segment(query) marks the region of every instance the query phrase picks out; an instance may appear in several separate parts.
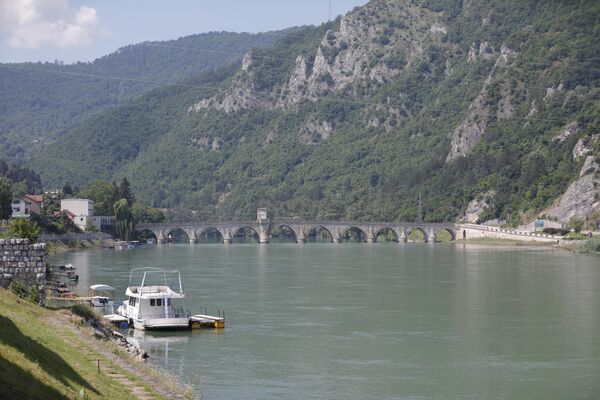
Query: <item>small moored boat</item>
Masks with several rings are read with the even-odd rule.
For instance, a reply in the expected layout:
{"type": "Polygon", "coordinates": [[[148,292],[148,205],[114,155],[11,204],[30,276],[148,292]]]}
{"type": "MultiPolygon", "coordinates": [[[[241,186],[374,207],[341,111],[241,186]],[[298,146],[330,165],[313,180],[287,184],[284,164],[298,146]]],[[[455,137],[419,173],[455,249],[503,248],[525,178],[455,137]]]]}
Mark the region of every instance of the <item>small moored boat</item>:
{"type": "Polygon", "coordinates": [[[96,284],[89,287],[89,293],[88,300],[90,304],[94,307],[112,307],[114,298],[115,288],[111,286],[102,284],[96,284]]]}
{"type": "Polygon", "coordinates": [[[128,319],[129,325],[137,329],[147,330],[154,329],[187,329],[190,325],[190,312],[185,309],[183,289],[179,272],[174,270],[170,271],[154,268],[140,268],[131,270],[129,283],[126,292],[127,297],[117,311],[118,314],[128,319]],[[132,285],[133,274],[143,274],[139,285],[132,285]],[[174,281],[175,285],[170,286],[169,280],[174,281]]]}

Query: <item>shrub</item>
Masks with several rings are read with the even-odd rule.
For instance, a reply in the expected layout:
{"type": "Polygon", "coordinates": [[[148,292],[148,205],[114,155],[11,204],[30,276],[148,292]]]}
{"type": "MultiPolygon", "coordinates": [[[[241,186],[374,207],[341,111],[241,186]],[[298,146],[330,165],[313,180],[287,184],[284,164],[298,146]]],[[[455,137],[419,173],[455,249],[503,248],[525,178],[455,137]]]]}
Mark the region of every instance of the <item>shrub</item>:
{"type": "Polygon", "coordinates": [[[88,320],[92,320],[96,319],[96,316],[90,307],[84,304],[78,304],[74,305],[70,308],[73,313],[74,314],[79,316],[83,318],[87,321],[88,320]]]}
{"type": "Polygon", "coordinates": [[[543,231],[543,233],[553,235],[557,233],[557,230],[554,228],[544,228],[543,231]]]}
{"type": "Polygon", "coordinates": [[[13,236],[20,238],[26,238],[33,242],[37,241],[37,239],[40,233],[40,230],[36,223],[29,221],[25,218],[13,218],[10,223],[10,230],[13,236]]]}
{"type": "Polygon", "coordinates": [[[582,229],[584,225],[584,221],[581,219],[574,217],[572,217],[569,221],[569,226],[574,229],[576,233],[579,233],[582,229]]]}
{"type": "Polygon", "coordinates": [[[590,253],[600,253],[600,238],[592,238],[585,243],[583,247],[583,252],[590,253]]]}
{"type": "Polygon", "coordinates": [[[575,232],[569,232],[564,238],[564,240],[586,240],[587,238],[587,236],[583,234],[575,232]]]}
{"type": "Polygon", "coordinates": [[[9,285],[9,289],[16,295],[20,298],[22,298],[34,303],[40,303],[40,297],[39,290],[34,286],[30,286],[13,280],[9,285]]]}

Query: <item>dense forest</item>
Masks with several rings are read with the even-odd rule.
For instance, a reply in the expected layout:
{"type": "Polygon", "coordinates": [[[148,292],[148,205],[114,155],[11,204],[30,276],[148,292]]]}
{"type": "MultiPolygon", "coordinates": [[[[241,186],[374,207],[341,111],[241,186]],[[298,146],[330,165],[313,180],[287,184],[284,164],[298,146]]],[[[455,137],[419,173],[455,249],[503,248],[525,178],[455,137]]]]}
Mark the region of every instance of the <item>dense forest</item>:
{"type": "Polygon", "coordinates": [[[6,179],[7,182],[11,189],[11,193],[16,197],[26,194],[39,194],[42,190],[42,184],[40,176],[36,172],[31,169],[15,163],[8,163],[4,160],[0,160],[0,179],[6,179]]]}
{"type": "Polygon", "coordinates": [[[124,47],[115,52],[88,63],[63,64],[59,59],[52,63],[36,63],[0,64],[0,136],[0,156],[13,160],[27,157],[30,152],[42,150],[45,146],[73,127],[78,127],[83,121],[105,110],[126,102],[145,92],[172,82],[177,82],[237,61],[250,49],[271,46],[287,31],[256,34],[214,32],[183,37],[176,40],[141,43],[124,47]]]}
{"type": "MultiPolygon", "coordinates": [[[[271,47],[251,50],[243,60],[184,80],[184,84],[159,87],[79,123],[30,160],[49,186],[70,182],[82,186],[94,179],[128,179],[141,200],[153,206],[194,210],[195,218],[250,218],[258,207],[268,207],[274,215],[328,219],[411,220],[417,216],[417,195],[421,193],[426,221],[448,221],[461,217],[470,202],[484,195],[490,198],[480,220],[498,218],[517,224],[544,213],[583,175],[585,164],[597,168],[600,146],[597,134],[600,123],[600,4],[592,1],[565,2],[439,1],[375,0],[343,17],[318,27],[306,27],[280,37],[271,47]]],[[[598,190],[598,169],[590,177],[593,190],[598,190]]]]}

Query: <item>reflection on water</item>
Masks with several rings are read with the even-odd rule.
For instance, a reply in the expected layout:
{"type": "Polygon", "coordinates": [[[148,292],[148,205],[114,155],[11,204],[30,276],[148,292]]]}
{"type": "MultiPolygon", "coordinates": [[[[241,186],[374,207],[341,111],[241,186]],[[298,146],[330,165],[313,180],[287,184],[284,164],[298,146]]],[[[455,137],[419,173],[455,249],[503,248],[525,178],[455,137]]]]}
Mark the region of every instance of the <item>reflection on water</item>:
{"type": "Polygon", "coordinates": [[[131,337],[150,353],[150,361],[165,368],[195,387],[199,395],[213,399],[250,398],[273,399],[287,398],[408,399],[595,399],[600,392],[600,314],[600,259],[541,248],[408,244],[234,244],[165,245],[120,252],[96,249],[56,255],[54,263],[74,263],[80,276],[80,289],[85,292],[92,283],[105,283],[117,288],[117,299],[124,294],[131,267],[170,267],[181,270],[187,306],[193,311],[225,309],[228,325],[223,331],[147,332],[131,331],[131,337]]]}

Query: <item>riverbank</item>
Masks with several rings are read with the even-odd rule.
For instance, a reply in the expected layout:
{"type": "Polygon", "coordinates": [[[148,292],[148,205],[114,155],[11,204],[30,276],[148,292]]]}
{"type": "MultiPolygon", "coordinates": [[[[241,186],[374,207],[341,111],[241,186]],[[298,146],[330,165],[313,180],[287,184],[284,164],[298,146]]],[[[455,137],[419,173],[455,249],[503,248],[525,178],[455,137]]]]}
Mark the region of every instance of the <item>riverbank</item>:
{"type": "Polygon", "coordinates": [[[554,249],[565,250],[571,252],[594,255],[600,255],[600,238],[596,237],[588,240],[560,240],[559,243],[552,243],[520,240],[491,238],[475,238],[464,240],[462,239],[449,242],[447,243],[458,244],[486,245],[540,247],[545,247],[549,249],[554,249]]]}
{"type": "Polygon", "coordinates": [[[471,244],[494,245],[500,245],[523,246],[534,246],[539,247],[539,246],[551,248],[556,244],[552,243],[544,242],[539,242],[527,240],[504,239],[487,237],[488,238],[482,238],[460,239],[453,241],[447,243],[460,244],[471,244]]]}
{"type": "Polygon", "coordinates": [[[46,242],[46,248],[49,255],[52,255],[75,249],[102,248],[107,248],[114,247],[116,243],[114,239],[104,239],[100,240],[79,240],[57,241],[50,241],[46,242]]]}
{"type": "Polygon", "coordinates": [[[154,399],[173,398],[184,399],[193,397],[192,391],[181,387],[175,378],[159,371],[142,361],[122,345],[120,339],[99,338],[103,330],[92,327],[85,319],[67,310],[51,310],[19,298],[9,290],[0,289],[0,397],[4,399],[40,398],[65,399],[154,399]]]}

